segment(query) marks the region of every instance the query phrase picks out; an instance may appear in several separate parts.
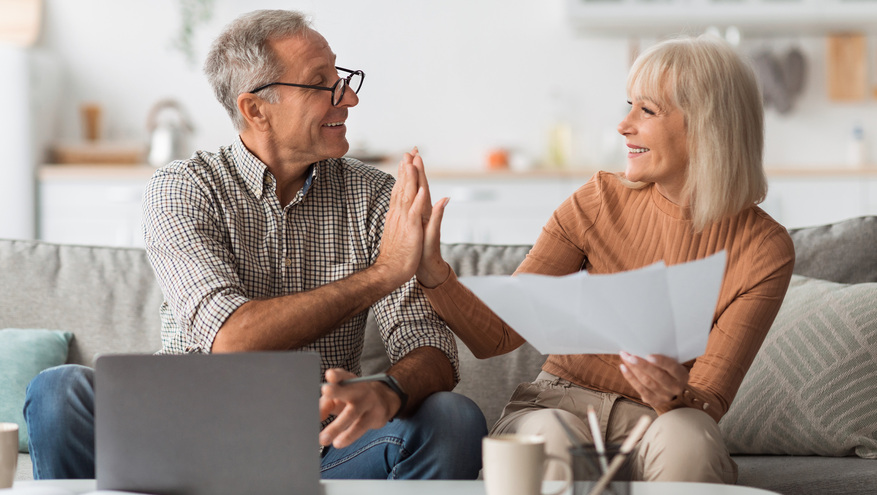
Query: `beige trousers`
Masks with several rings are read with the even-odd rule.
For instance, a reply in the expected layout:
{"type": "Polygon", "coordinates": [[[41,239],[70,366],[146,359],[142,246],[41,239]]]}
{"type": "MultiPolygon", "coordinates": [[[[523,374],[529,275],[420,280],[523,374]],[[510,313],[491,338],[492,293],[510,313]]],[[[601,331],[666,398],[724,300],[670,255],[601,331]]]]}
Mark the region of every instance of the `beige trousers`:
{"type": "MultiPolygon", "coordinates": [[[[593,442],[587,418],[587,406],[595,407],[605,445],[621,444],[641,416],[645,413],[655,419],[632,454],[632,470],[634,480],[659,481],[684,481],[734,484],[737,478],[737,465],[731,458],[716,422],[705,412],[690,408],[677,409],[658,416],[654,410],[616,394],[598,392],[578,386],[549,373],[541,372],[533,383],[521,384],[516,390],[490,434],[494,435],[512,433],[538,434],[546,437],[546,452],[570,459],[569,448],[572,444],[555,415],[556,410],[584,442],[593,442]]],[[[548,477],[552,479],[562,479],[563,471],[549,462],[548,477]]]]}

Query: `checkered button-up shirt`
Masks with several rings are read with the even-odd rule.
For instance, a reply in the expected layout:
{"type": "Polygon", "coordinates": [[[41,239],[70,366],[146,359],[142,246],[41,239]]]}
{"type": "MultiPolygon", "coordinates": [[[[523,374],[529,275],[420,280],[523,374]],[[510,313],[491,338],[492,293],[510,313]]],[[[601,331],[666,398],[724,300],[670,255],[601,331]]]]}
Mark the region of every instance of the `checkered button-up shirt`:
{"type": "MultiPolygon", "coordinates": [[[[310,290],[343,278],[372,265],[377,257],[394,179],[389,175],[352,159],[331,159],[314,164],[308,181],[288,205],[281,205],[275,192],[276,182],[264,163],[248,151],[239,138],[230,146],[221,148],[217,153],[198,152],[189,160],[176,161],[156,171],[146,188],[143,211],[144,233],[147,252],[166,300],[160,308],[162,354],[209,353],[219,328],[236,309],[249,300],[270,298],[310,290]]],[[[377,302],[373,309],[390,359],[393,364],[417,347],[430,346],[443,350],[458,371],[456,343],[443,321],[438,317],[413,279],[377,302]]],[[[301,350],[320,352],[323,372],[333,366],[361,374],[360,362],[367,312],[360,313],[301,350]]]]}

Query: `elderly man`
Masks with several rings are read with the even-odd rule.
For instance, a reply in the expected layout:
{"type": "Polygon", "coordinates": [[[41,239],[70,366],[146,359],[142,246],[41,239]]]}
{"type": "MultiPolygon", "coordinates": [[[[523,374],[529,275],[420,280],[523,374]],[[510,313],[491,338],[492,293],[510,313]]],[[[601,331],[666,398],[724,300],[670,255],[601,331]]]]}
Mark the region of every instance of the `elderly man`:
{"type": "MultiPolygon", "coordinates": [[[[364,73],[340,68],[326,40],[299,13],[287,11],[256,11],[233,21],[212,45],[204,71],[239,133],[239,139],[215,153],[201,152],[158,170],[147,186],[144,202],[144,233],[148,254],[166,299],[161,308],[163,353],[213,353],[262,350],[307,350],[320,352],[325,379],[319,406],[325,425],[320,435],[323,478],[475,478],[480,468],[480,440],[486,433],[485,419],[476,405],[464,397],[450,392],[457,380],[457,354],[453,338],[412,279],[422,245],[423,223],[431,213],[422,164],[415,149],[400,165],[399,180],[343,156],[348,151],[345,122],[350,108],[356,106],[364,73]],[[387,381],[337,385],[361,372],[359,360],[368,308],[373,306],[391,362],[387,381]]],[[[66,365],[40,374],[29,387],[26,408],[35,478],[94,477],[93,372],[88,368],[66,365]]]]}

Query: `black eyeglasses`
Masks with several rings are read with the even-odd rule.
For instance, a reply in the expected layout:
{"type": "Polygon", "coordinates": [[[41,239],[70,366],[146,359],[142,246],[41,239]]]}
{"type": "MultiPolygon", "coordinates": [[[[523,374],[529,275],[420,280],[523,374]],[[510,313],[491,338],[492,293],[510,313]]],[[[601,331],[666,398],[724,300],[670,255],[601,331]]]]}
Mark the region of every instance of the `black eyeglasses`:
{"type": "Polygon", "coordinates": [[[336,70],[348,73],[347,77],[340,77],[332,87],[299,84],[276,82],[269,83],[258,87],[249,93],[256,93],[271,86],[279,85],[329,91],[331,92],[332,102],[333,106],[337,106],[343,98],[347,87],[350,87],[357,94],[363,82],[365,74],[360,70],[351,70],[336,66],[336,70]]]}

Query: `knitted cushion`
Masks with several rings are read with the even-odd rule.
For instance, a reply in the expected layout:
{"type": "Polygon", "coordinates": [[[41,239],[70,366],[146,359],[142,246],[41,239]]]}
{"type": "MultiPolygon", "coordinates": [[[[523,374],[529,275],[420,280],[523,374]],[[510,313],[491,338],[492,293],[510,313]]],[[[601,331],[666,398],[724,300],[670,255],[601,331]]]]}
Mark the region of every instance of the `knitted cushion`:
{"type": "Polygon", "coordinates": [[[856,455],[865,458],[877,458],[877,283],[842,284],[794,275],[780,312],[744,381],[730,409],[719,424],[731,453],[839,456],[856,455]]]}

